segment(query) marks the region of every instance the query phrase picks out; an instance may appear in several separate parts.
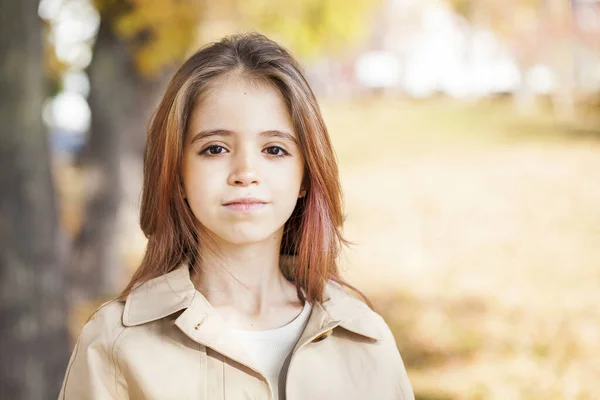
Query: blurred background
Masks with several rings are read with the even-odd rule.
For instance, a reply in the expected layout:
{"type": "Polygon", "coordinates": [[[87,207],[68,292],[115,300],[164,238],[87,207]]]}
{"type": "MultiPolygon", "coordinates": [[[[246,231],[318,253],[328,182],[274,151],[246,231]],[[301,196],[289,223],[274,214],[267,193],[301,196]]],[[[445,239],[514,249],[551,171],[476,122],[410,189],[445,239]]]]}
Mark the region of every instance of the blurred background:
{"type": "Polygon", "coordinates": [[[230,33],[257,30],[289,48],[300,61],[319,100],[338,155],[345,194],[346,238],[355,243],[340,257],[345,277],[367,293],[393,330],[418,399],[600,399],[600,153],[600,0],[161,0],[0,0],[0,278],[0,399],[55,399],[76,337],[92,310],[122,289],[143,255],[145,240],[138,223],[144,141],[148,119],[175,68],[200,46],[230,33]]]}

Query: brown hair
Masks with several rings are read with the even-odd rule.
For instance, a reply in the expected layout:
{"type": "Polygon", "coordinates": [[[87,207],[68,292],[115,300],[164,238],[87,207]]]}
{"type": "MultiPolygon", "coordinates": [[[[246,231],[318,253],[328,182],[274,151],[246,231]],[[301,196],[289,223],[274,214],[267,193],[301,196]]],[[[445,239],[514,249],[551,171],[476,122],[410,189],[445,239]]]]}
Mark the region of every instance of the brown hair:
{"type": "Polygon", "coordinates": [[[282,241],[280,266],[285,276],[296,284],[298,296],[312,303],[322,301],[324,284],[330,279],[356,291],[371,306],[370,302],[363,294],[340,277],[337,260],[342,245],[350,244],[342,237],[341,230],[343,224],[342,195],[336,159],[317,101],[298,64],[286,49],[261,34],[252,33],[227,37],[203,48],[191,56],[173,76],[150,122],[144,156],[144,172],[140,222],[142,230],[148,239],[146,251],[141,264],[119,297],[123,299],[139,284],[169,272],[184,262],[193,264],[202,255],[197,253],[198,243],[206,243],[208,236],[196,227],[195,218],[183,197],[181,171],[184,139],[190,115],[199,97],[206,92],[217,79],[231,73],[238,73],[250,79],[262,81],[272,85],[280,92],[289,110],[305,161],[305,188],[307,195],[299,199],[293,212],[286,224],[282,241]]]}

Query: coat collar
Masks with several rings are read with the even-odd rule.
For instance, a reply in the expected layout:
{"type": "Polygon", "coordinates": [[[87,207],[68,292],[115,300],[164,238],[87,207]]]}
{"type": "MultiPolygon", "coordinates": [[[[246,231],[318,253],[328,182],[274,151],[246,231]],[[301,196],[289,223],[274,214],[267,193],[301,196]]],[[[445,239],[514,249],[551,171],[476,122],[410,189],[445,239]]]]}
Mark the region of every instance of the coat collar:
{"type": "MultiPolygon", "coordinates": [[[[163,318],[179,311],[186,310],[177,320],[185,325],[197,330],[202,321],[209,320],[213,321],[220,319],[217,312],[203,295],[197,291],[190,278],[189,268],[187,264],[182,264],[170,272],[139,285],[128,296],[125,305],[122,321],[125,326],[136,326],[163,318]]],[[[367,305],[347,292],[337,282],[329,281],[325,287],[324,294],[324,299],[322,303],[313,305],[313,310],[301,339],[306,339],[328,328],[341,327],[356,334],[375,340],[381,340],[384,335],[379,324],[373,323],[373,313],[367,305]]],[[[222,324],[218,323],[211,328],[216,329],[222,324]]]]}

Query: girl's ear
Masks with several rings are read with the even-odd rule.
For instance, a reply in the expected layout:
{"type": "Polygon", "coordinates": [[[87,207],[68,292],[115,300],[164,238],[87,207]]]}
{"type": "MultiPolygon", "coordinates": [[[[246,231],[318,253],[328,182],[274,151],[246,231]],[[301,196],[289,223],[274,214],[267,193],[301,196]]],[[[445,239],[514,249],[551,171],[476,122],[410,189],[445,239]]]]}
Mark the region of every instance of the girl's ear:
{"type": "Polygon", "coordinates": [[[307,193],[307,179],[305,174],[302,181],[298,198],[300,198],[304,197],[307,193]]]}

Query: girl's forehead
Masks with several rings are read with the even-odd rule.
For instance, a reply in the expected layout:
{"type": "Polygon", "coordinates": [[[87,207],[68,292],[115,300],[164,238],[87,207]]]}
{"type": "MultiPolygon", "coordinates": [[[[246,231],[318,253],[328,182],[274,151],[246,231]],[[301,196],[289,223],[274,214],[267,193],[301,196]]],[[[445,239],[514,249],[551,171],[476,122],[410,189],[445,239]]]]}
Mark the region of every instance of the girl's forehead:
{"type": "Polygon", "coordinates": [[[198,97],[197,104],[210,107],[225,106],[231,106],[238,102],[243,102],[245,98],[252,97],[254,103],[259,102],[271,102],[278,106],[285,106],[284,100],[280,92],[274,86],[265,81],[247,78],[243,76],[230,74],[219,78],[209,84],[206,91],[198,97]]]}
{"type": "Polygon", "coordinates": [[[278,130],[293,131],[293,123],[286,104],[280,92],[271,85],[241,78],[220,79],[222,80],[213,84],[209,90],[200,96],[190,116],[190,129],[194,131],[210,129],[222,129],[242,133],[256,133],[269,130],[278,130]]]}

